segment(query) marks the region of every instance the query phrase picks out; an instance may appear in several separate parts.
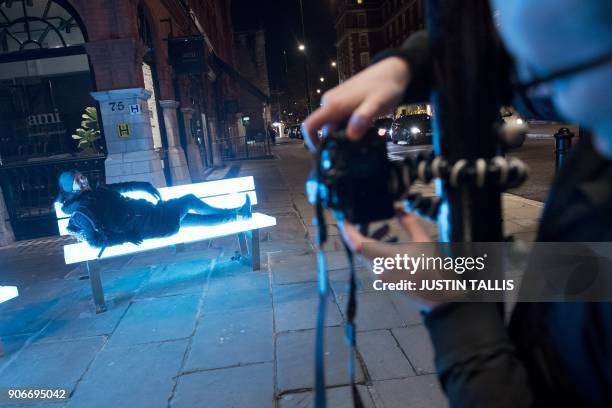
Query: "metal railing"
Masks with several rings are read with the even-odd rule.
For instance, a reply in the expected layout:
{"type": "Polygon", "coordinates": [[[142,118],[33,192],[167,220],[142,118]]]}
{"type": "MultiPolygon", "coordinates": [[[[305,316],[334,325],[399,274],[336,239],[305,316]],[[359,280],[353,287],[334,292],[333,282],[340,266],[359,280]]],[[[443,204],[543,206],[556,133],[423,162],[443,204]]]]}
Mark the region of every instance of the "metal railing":
{"type": "Polygon", "coordinates": [[[217,139],[213,144],[213,148],[218,150],[220,159],[224,161],[251,159],[267,158],[271,156],[271,149],[269,139],[265,134],[259,134],[253,137],[242,136],[236,137],[232,137],[221,139],[217,139]]]}
{"type": "Polygon", "coordinates": [[[57,234],[57,224],[52,207],[58,193],[58,178],[61,172],[74,169],[80,171],[88,177],[92,187],[105,182],[104,162],[105,156],[92,156],[85,158],[72,158],[52,161],[19,163],[8,164],[0,167],[0,181],[13,231],[17,240],[29,239],[57,234]]]}

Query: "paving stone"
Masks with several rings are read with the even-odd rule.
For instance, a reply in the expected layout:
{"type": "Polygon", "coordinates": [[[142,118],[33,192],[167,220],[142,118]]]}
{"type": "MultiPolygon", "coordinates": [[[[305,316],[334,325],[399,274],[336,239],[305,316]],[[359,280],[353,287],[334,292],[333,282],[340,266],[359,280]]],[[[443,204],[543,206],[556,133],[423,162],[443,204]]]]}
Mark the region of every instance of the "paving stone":
{"type": "Polygon", "coordinates": [[[154,343],[117,347],[107,347],[101,351],[78,386],[67,407],[72,408],[144,407],[151,408],[165,408],[175,383],[175,378],[178,373],[187,345],[187,340],[181,340],[159,343],[154,343]]]}
{"type": "Polygon", "coordinates": [[[277,216],[277,225],[273,227],[269,230],[270,234],[270,240],[274,242],[289,240],[294,240],[300,238],[305,239],[307,235],[307,231],[297,215],[277,216]]]}
{"type": "Polygon", "coordinates": [[[436,376],[432,375],[426,375],[422,376],[416,376],[403,379],[399,379],[379,381],[374,382],[373,385],[376,401],[380,400],[385,408],[444,408],[448,407],[448,402],[440,387],[436,376]]]}
{"type": "MultiPolygon", "coordinates": [[[[159,270],[163,270],[163,267],[150,266],[130,267],[126,266],[120,270],[107,271],[101,270],[101,277],[106,301],[107,300],[119,303],[124,302],[128,302],[137,296],[140,289],[144,283],[148,281],[155,272],[159,270]]],[[[91,300],[91,291],[89,281],[85,281],[88,286],[87,291],[87,298],[91,300]]]]}
{"type": "Polygon", "coordinates": [[[51,321],[46,327],[37,340],[37,342],[44,342],[100,336],[110,336],[117,326],[120,320],[124,315],[129,305],[128,301],[119,303],[112,300],[107,300],[107,311],[97,315],[90,299],[79,301],[61,315],[51,321]]]}
{"type": "Polygon", "coordinates": [[[435,373],[434,360],[434,353],[428,333],[424,326],[420,325],[406,328],[392,329],[394,335],[415,369],[418,375],[435,373]]]}
{"type": "Polygon", "coordinates": [[[271,309],[272,303],[270,292],[268,273],[262,272],[244,272],[241,274],[229,274],[231,275],[220,274],[210,281],[204,300],[202,310],[206,313],[216,311],[228,311],[240,309],[271,309]]]}
{"type": "Polygon", "coordinates": [[[111,346],[128,345],[184,338],[190,336],[193,332],[199,297],[198,295],[180,295],[133,302],[110,339],[111,346]]]}
{"type": "Polygon", "coordinates": [[[275,257],[270,260],[270,267],[274,284],[284,284],[306,282],[317,282],[317,269],[316,258],[312,255],[305,255],[303,256],[294,256],[283,258],[275,257]]]}
{"type": "Polygon", "coordinates": [[[174,397],[171,401],[170,408],[210,407],[237,408],[251,407],[262,408],[275,407],[274,398],[273,379],[274,375],[272,363],[265,363],[208,371],[197,372],[184,375],[179,378],[174,397]]]}
{"type": "Polygon", "coordinates": [[[380,380],[409,377],[416,374],[389,330],[376,330],[378,331],[362,332],[357,334],[357,343],[358,349],[366,365],[369,375],[372,380],[380,380]]]}
{"type": "Polygon", "coordinates": [[[209,313],[202,316],[192,342],[188,358],[185,367],[186,371],[198,369],[210,369],[261,362],[273,361],[273,325],[272,310],[256,310],[235,310],[228,313],[209,313]]]}
{"type": "MultiPolygon", "coordinates": [[[[354,408],[352,397],[352,391],[350,387],[346,386],[327,389],[326,397],[327,399],[327,406],[335,408],[354,408]]],[[[285,394],[280,401],[280,408],[314,408],[314,392],[308,392],[285,394]]],[[[362,385],[358,385],[358,390],[365,408],[375,408],[375,406],[370,395],[367,387],[362,385]]]]}
{"type": "Polygon", "coordinates": [[[142,284],[135,299],[143,299],[153,297],[171,296],[174,295],[195,293],[199,294],[203,293],[204,288],[208,281],[211,260],[197,260],[185,261],[164,266],[152,273],[149,279],[142,284]]]}
{"type": "Polygon", "coordinates": [[[106,338],[98,337],[61,342],[33,344],[26,347],[19,354],[11,356],[18,358],[7,361],[6,365],[0,367],[0,384],[12,387],[34,387],[38,386],[50,388],[65,388],[72,390],[105,342],[106,338]]]}
{"type": "MultiPolygon", "coordinates": [[[[319,301],[317,283],[297,283],[299,284],[281,285],[273,286],[273,293],[275,324],[276,333],[293,330],[311,329],[316,327],[316,323],[319,301]]],[[[326,326],[336,326],[343,323],[343,319],[338,307],[330,294],[328,301],[326,311],[326,326]]]]}
{"type": "MultiPolygon", "coordinates": [[[[281,393],[291,390],[312,389],[314,382],[314,364],[315,330],[305,330],[305,331],[281,333],[276,336],[277,382],[277,392],[281,393]]],[[[328,327],[325,334],[325,343],[326,353],[325,357],[326,381],[328,386],[344,385],[348,384],[347,364],[348,356],[348,350],[344,336],[344,327],[328,327]]],[[[359,363],[355,362],[357,383],[364,381],[363,372],[359,363]]]]}
{"type": "MultiPolygon", "coordinates": [[[[357,294],[357,313],[355,321],[356,325],[358,331],[362,331],[382,329],[386,329],[405,326],[404,321],[385,292],[379,291],[377,292],[362,292],[357,294]]],[[[346,306],[348,295],[338,296],[338,303],[345,317],[346,317],[346,306]]]]}
{"type": "Polygon", "coordinates": [[[387,292],[388,296],[396,308],[400,316],[404,323],[408,326],[410,325],[421,324],[423,323],[423,319],[420,311],[417,304],[406,294],[403,292],[392,291],[394,292],[387,292]]]}

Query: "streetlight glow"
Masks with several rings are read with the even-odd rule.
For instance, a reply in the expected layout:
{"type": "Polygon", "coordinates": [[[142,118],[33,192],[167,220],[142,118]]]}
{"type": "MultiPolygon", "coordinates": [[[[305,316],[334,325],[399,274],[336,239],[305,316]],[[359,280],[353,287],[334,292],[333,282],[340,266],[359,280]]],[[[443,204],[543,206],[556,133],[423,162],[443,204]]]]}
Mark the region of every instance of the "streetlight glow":
{"type": "Polygon", "coordinates": [[[298,49],[301,51],[305,51],[305,45],[303,44],[299,44],[298,49]]]}
{"type": "Polygon", "coordinates": [[[321,89],[317,89],[316,91],[318,95],[319,94],[321,93],[321,89]]]}
{"type": "Polygon", "coordinates": [[[325,78],[324,77],[320,77],[320,82],[324,82],[325,80],[325,78]]]}
{"type": "Polygon", "coordinates": [[[334,61],[331,62],[331,67],[335,68],[337,65],[338,64],[334,61]]]}

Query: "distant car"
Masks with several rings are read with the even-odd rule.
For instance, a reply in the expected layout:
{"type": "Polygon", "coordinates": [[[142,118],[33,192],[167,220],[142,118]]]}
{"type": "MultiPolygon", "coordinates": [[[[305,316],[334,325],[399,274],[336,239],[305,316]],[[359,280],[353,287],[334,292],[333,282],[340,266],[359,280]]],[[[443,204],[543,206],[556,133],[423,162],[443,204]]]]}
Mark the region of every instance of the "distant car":
{"type": "Polygon", "coordinates": [[[390,131],[392,143],[413,145],[420,144],[431,144],[432,140],[431,117],[426,114],[414,114],[412,115],[403,115],[394,120],[390,131]]]}
{"type": "Polygon", "coordinates": [[[289,132],[289,137],[295,139],[303,139],[303,136],[301,130],[301,126],[299,125],[294,125],[290,127],[289,132]]]}
{"type": "Polygon", "coordinates": [[[382,137],[385,137],[387,141],[391,141],[391,130],[393,122],[393,118],[383,118],[376,120],[374,123],[374,128],[378,129],[378,135],[382,137]]]}

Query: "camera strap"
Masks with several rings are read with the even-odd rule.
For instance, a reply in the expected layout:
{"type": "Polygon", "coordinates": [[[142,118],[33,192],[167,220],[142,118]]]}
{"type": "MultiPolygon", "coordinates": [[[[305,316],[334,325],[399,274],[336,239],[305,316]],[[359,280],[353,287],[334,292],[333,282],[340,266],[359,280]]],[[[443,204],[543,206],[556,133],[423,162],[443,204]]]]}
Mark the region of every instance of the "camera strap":
{"type": "MultiPolygon", "coordinates": [[[[326,256],[324,246],[327,240],[327,227],[322,203],[321,190],[322,181],[320,168],[316,165],[316,177],[317,183],[315,199],[315,222],[317,233],[316,237],[317,249],[317,276],[319,296],[319,302],[317,316],[315,340],[315,408],[326,408],[325,363],[325,322],[327,303],[329,296],[329,279],[326,256]]],[[[354,408],[363,408],[363,403],[355,382],[355,366],[356,332],[354,320],[356,313],[356,282],[353,253],[343,239],[343,244],[346,251],[350,269],[349,295],[346,314],[347,318],[345,329],[345,338],[349,347],[348,360],[348,371],[354,408]]],[[[320,154],[324,140],[319,147],[316,163],[320,163],[320,154]]]]}
{"type": "Polygon", "coordinates": [[[354,254],[343,239],[342,241],[346,251],[349,264],[350,273],[349,290],[349,296],[347,306],[347,319],[345,331],[346,340],[349,348],[348,359],[348,371],[354,408],[363,408],[364,405],[358,390],[355,379],[356,339],[356,326],[354,321],[357,309],[356,290],[356,274],[354,264],[354,254]]]}

